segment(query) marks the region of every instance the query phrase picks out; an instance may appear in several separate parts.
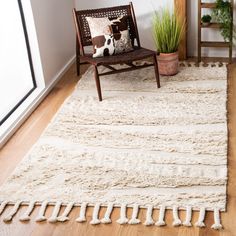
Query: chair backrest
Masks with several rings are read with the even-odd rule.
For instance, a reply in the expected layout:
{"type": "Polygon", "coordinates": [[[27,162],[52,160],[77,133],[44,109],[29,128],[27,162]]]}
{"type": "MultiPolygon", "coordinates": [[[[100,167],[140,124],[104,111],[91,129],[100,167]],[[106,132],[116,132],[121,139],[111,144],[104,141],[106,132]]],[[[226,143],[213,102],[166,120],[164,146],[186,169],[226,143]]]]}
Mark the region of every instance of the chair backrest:
{"type": "Polygon", "coordinates": [[[128,16],[128,24],[129,28],[130,36],[133,46],[136,39],[137,43],[137,47],[141,47],[139,37],[137,25],[134,11],[132,3],[128,4],[130,5],[117,6],[108,8],[104,8],[87,10],[83,10],[77,11],[73,8],[73,13],[76,29],[77,35],[77,39],[80,46],[80,50],[84,56],[84,47],[92,45],[91,35],[88,23],[86,19],[86,17],[108,17],[109,19],[113,19],[122,16],[128,16]]]}

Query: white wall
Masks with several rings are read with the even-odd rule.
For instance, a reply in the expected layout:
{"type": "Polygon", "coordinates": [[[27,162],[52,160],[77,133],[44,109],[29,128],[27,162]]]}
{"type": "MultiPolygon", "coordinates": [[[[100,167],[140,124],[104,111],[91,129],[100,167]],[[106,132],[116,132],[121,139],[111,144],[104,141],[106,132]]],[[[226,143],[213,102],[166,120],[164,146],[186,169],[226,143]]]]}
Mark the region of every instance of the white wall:
{"type": "MultiPolygon", "coordinates": [[[[163,6],[168,6],[172,8],[174,4],[172,0],[132,0],[135,9],[141,42],[143,46],[151,49],[155,49],[151,29],[151,22],[153,11],[158,9],[163,6]]],[[[197,56],[197,22],[198,0],[188,0],[188,56],[197,56]]],[[[90,0],[75,0],[77,9],[87,9],[112,6],[118,5],[127,4],[131,1],[129,0],[104,0],[100,1],[90,0]]],[[[224,57],[228,56],[228,49],[207,48],[203,48],[202,51],[203,56],[224,57]]],[[[217,40],[221,42],[222,38],[218,30],[211,29],[209,30],[204,29],[202,32],[202,40],[217,40]]],[[[206,2],[213,2],[216,0],[203,0],[206,2]]],[[[234,49],[233,55],[236,56],[235,47],[234,49]]],[[[233,21],[236,22],[236,13],[233,21]]]]}
{"type": "Polygon", "coordinates": [[[74,0],[31,0],[32,9],[34,17],[35,24],[38,40],[40,53],[44,75],[46,87],[51,83],[67,63],[71,60],[75,53],[75,34],[72,15],[72,10],[74,6],[74,0]]]}
{"type": "MultiPolygon", "coordinates": [[[[188,56],[197,56],[197,48],[198,28],[197,29],[198,22],[198,1],[196,0],[188,0],[188,56]]],[[[219,29],[203,29],[202,32],[202,40],[207,41],[223,41],[223,39],[219,32],[219,29]]],[[[202,56],[223,57],[228,57],[228,49],[222,48],[202,48],[202,56]]],[[[211,11],[207,9],[203,9],[202,14],[202,15],[207,14],[211,14],[211,11]]],[[[204,0],[204,2],[215,2],[215,0],[204,0]]],[[[235,49],[234,47],[233,52],[233,56],[235,57],[236,56],[235,49]]],[[[236,14],[234,14],[234,25],[236,22],[236,14]]]]}
{"type": "MultiPolygon", "coordinates": [[[[151,49],[155,49],[155,46],[153,41],[152,32],[152,18],[154,10],[157,10],[162,7],[166,6],[173,7],[173,0],[132,0],[134,6],[140,37],[141,42],[142,46],[151,49]]],[[[88,9],[104,7],[117,6],[122,5],[129,4],[130,0],[97,0],[99,1],[91,0],[76,0],[76,8],[79,9],[88,9]]]]}

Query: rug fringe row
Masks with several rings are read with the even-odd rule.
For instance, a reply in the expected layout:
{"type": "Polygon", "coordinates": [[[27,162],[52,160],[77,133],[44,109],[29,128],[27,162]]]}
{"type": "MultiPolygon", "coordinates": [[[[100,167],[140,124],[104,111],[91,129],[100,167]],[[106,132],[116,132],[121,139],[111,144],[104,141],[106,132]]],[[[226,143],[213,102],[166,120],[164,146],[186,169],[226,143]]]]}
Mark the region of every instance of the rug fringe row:
{"type": "Polygon", "coordinates": [[[227,65],[227,63],[223,62],[207,62],[209,63],[203,62],[198,63],[196,62],[180,61],[179,64],[180,67],[226,67],[227,65]]]}
{"type": "MultiPolygon", "coordinates": [[[[73,208],[79,206],[72,202],[66,204],[62,204],[62,202],[58,201],[54,204],[54,208],[51,216],[47,219],[45,215],[45,211],[51,202],[49,201],[43,201],[42,203],[35,221],[39,222],[48,220],[48,222],[53,223],[60,222],[64,222],[69,220],[69,214],[73,208]],[[59,215],[60,210],[62,205],[66,205],[65,209],[61,215],[59,215]]],[[[135,204],[132,207],[132,214],[131,219],[128,219],[126,213],[128,206],[125,202],[120,207],[120,218],[116,222],[122,225],[127,224],[135,225],[141,223],[140,219],[138,217],[140,206],[141,205],[135,204]]],[[[103,205],[97,202],[93,208],[93,212],[92,219],[89,224],[96,225],[101,223],[106,224],[112,223],[111,216],[113,210],[115,206],[114,203],[109,203],[103,218],[100,221],[99,216],[99,211],[103,205]]],[[[144,225],[148,226],[155,225],[160,227],[166,225],[165,218],[166,206],[162,205],[158,207],[159,213],[158,222],[157,220],[156,224],[152,217],[154,207],[153,205],[145,206],[146,210],[146,217],[144,225]]],[[[182,222],[179,216],[179,212],[180,208],[177,206],[173,206],[172,209],[173,217],[173,221],[172,225],[176,227],[182,225],[187,227],[191,227],[192,214],[193,208],[192,206],[185,206],[186,216],[184,222],[182,222]]],[[[36,205],[36,201],[30,201],[26,210],[20,217],[19,220],[22,221],[30,221],[30,216],[36,205]]],[[[4,222],[8,222],[11,221],[18,211],[23,202],[18,200],[14,205],[10,212],[3,219],[4,222]]],[[[219,230],[223,228],[220,217],[220,209],[215,207],[214,212],[214,223],[211,227],[212,229],[219,230]]],[[[81,223],[86,221],[86,211],[89,204],[84,201],[80,206],[80,215],[75,221],[81,223]]],[[[206,226],[204,222],[205,219],[206,207],[200,208],[198,220],[194,225],[201,228],[206,226]]],[[[0,215],[2,214],[9,203],[9,201],[3,201],[0,206],[0,215]]]]}
{"type": "MultiPolygon", "coordinates": [[[[192,61],[180,61],[179,64],[180,67],[225,67],[229,64],[225,62],[205,62],[201,61],[200,63],[192,61]]],[[[141,61],[133,63],[136,65],[140,65],[141,67],[141,65],[152,64],[151,62],[147,61],[141,61]]]]}

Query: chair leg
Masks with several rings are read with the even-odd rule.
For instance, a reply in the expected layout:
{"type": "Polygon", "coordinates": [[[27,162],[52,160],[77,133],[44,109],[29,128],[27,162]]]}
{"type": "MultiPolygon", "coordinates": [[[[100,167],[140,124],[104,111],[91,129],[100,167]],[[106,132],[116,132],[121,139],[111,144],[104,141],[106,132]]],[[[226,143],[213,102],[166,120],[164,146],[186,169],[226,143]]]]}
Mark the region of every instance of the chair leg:
{"type": "Polygon", "coordinates": [[[81,75],[80,74],[80,50],[78,40],[76,37],[76,62],[77,76],[81,75]]]}
{"type": "Polygon", "coordinates": [[[96,83],[97,91],[99,99],[99,101],[102,101],[102,96],[100,82],[98,71],[97,66],[94,66],[94,74],[96,83]]]}
{"type": "Polygon", "coordinates": [[[158,88],[162,87],[160,85],[160,79],[158,65],[157,58],[155,54],[153,57],[154,62],[154,66],[156,78],[157,86],[158,88]]]}
{"type": "Polygon", "coordinates": [[[77,76],[81,75],[80,74],[80,57],[77,57],[76,60],[77,76]]]}

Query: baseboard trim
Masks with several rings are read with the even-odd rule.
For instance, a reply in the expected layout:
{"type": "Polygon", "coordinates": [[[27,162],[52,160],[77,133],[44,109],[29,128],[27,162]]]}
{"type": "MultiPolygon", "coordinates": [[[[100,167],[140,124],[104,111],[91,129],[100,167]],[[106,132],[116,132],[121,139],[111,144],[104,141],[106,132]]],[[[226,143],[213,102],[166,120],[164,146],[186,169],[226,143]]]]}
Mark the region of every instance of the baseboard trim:
{"type": "Polygon", "coordinates": [[[71,67],[75,60],[75,55],[68,60],[68,61],[54,77],[49,85],[42,89],[38,88],[35,92],[36,93],[32,93],[32,97],[33,95],[34,97],[32,101],[29,105],[19,116],[15,122],[12,123],[0,137],[0,150],[12,136],[19,128],[23,123],[31,114],[38,106],[43,100],[50,92],[68,70],[71,67]]]}
{"type": "Polygon", "coordinates": [[[47,86],[46,90],[45,90],[47,94],[48,94],[55,85],[55,83],[56,85],[59,81],[72,65],[75,61],[76,56],[74,55],[56,75],[56,77],[55,75],[51,83],[47,86]]]}

